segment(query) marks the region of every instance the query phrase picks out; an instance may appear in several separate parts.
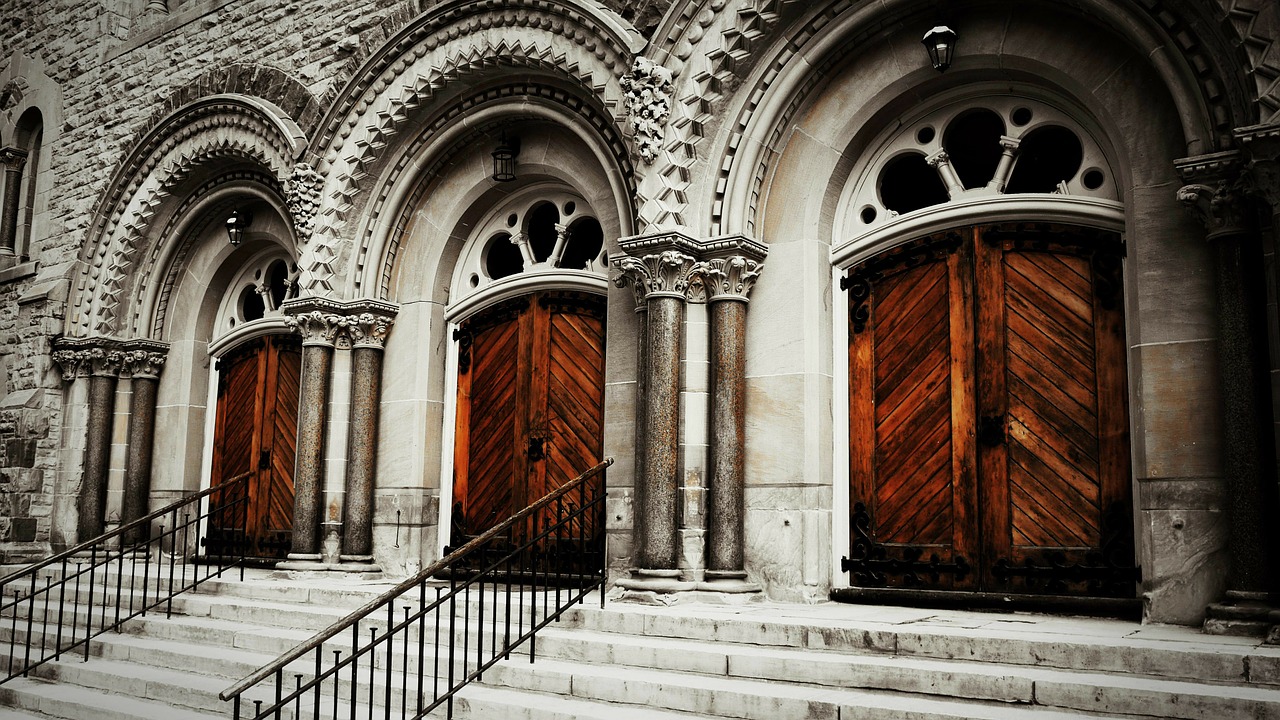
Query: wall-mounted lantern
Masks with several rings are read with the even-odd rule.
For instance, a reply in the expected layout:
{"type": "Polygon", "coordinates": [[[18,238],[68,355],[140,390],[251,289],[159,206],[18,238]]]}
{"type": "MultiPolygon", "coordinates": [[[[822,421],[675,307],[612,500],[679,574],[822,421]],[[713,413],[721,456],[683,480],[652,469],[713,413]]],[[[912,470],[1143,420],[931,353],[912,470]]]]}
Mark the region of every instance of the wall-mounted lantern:
{"type": "Polygon", "coordinates": [[[923,37],[922,42],[928,53],[930,61],[933,67],[940,72],[945,72],[951,65],[958,34],[945,25],[939,25],[934,27],[923,37]]]}
{"type": "Polygon", "coordinates": [[[232,246],[239,246],[243,240],[245,231],[250,225],[252,218],[251,214],[247,211],[235,209],[226,220],[225,224],[229,241],[232,246]]]}
{"type": "Polygon", "coordinates": [[[516,180],[516,158],[519,152],[519,143],[518,138],[509,141],[504,131],[499,144],[492,153],[493,163],[493,169],[492,180],[499,182],[509,182],[516,180]]]}

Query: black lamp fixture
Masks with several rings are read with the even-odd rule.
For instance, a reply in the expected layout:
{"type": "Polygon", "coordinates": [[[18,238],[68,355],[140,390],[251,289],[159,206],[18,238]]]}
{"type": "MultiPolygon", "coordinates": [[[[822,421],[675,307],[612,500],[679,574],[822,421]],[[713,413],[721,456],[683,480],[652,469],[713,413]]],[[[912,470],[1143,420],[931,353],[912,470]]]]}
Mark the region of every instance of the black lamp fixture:
{"type": "Polygon", "coordinates": [[[921,40],[926,49],[933,67],[940,72],[945,72],[951,65],[958,36],[956,32],[944,25],[938,25],[929,30],[921,40]]]}
{"type": "Polygon", "coordinates": [[[251,213],[245,210],[235,209],[225,221],[225,224],[229,241],[232,246],[239,246],[243,240],[245,231],[250,225],[252,218],[251,213]]]}
{"type": "Polygon", "coordinates": [[[499,182],[509,182],[516,180],[516,158],[519,152],[519,139],[508,140],[507,136],[504,130],[498,147],[491,153],[493,160],[493,169],[492,180],[499,182]]]}

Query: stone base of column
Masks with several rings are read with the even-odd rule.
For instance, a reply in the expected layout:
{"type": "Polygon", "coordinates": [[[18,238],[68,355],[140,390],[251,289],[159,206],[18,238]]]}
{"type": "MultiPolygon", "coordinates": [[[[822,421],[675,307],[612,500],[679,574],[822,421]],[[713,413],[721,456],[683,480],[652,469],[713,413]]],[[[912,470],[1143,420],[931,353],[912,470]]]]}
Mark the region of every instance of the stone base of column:
{"type": "Polygon", "coordinates": [[[697,583],[681,579],[683,571],[676,569],[643,569],[637,568],[632,570],[632,577],[617,581],[616,585],[626,590],[661,594],[695,590],[697,583]]]}
{"type": "Polygon", "coordinates": [[[290,553],[285,560],[276,564],[274,576],[295,579],[308,577],[315,573],[329,573],[360,574],[363,579],[378,579],[382,577],[382,570],[373,560],[373,556],[340,556],[339,562],[326,562],[321,554],[290,553]]]}
{"type": "Polygon", "coordinates": [[[725,571],[705,570],[705,581],[697,583],[697,589],[701,591],[724,593],[762,593],[762,588],[757,584],[747,580],[747,573],[743,571],[725,571]]]}
{"type": "Polygon", "coordinates": [[[1280,595],[1262,592],[1227,591],[1225,600],[1208,606],[1203,630],[1208,634],[1265,637],[1268,644],[1280,644],[1280,595]]]}

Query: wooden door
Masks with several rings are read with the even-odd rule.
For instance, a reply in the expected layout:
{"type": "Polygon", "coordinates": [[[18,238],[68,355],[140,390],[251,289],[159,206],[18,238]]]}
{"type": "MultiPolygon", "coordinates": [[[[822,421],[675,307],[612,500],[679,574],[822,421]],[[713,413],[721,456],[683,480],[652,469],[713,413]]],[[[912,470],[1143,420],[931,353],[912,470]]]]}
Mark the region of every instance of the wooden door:
{"type": "Polygon", "coordinates": [[[283,558],[290,547],[293,513],[293,472],[295,463],[301,351],[296,336],[269,336],[244,344],[218,362],[219,377],[212,470],[214,485],[246,472],[253,473],[246,485],[246,504],[215,515],[210,532],[210,554],[236,551],[239,543],[246,543],[246,553],[254,556],[283,558]]]}
{"type": "Polygon", "coordinates": [[[458,382],[454,460],[454,502],[451,547],[498,524],[598,462],[602,452],[603,404],[604,298],[581,293],[543,292],[503,302],[463,322],[457,334],[459,345],[458,382]]]}
{"type": "Polygon", "coordinates": [[[1064,227],[1025,224],[949,231],[904,245],[854,267],[846,283],[850,291],[850,414],[852,549],[845,563],[856,585],[1131,597],[1134,588],[1120,265],[1122,246],[1116,235],[1064,227]]]}

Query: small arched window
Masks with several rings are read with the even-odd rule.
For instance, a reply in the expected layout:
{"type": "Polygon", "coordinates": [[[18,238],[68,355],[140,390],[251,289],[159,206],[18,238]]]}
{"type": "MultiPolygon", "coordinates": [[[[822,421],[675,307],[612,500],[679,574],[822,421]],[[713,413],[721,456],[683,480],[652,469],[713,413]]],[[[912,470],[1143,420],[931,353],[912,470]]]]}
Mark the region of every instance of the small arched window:
{"type": "Polygon", "coordinates": [[[11,258],[10,263],[25,261],[29,256],[33,233],[38,183],[40,175],[40,158],[43,139],[43,119],[38,109],[30,108],[20,118],[16,126],[13,144],[0,149],[0,168],[3,172],[0,182],[0,261],[11,258]]]}

